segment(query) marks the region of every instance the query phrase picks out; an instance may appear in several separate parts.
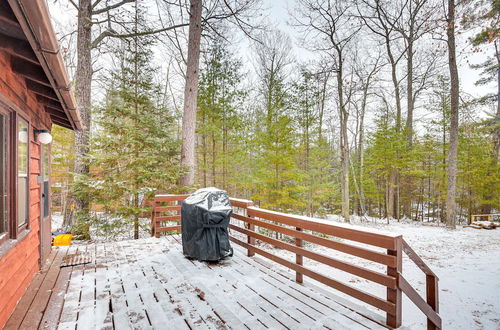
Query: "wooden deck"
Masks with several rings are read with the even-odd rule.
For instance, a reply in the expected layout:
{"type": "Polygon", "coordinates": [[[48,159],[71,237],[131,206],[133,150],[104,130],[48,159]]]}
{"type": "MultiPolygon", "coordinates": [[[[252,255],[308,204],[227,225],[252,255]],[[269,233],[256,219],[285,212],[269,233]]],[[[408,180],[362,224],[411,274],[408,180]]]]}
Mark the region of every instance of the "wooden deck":
{"type": "Polygon", "coordinates": [[[218,264],[212,264],[189,260],[182,255],[179,235],[166,237],[107,243],[102,243],[53,248],[49,263],[37,276],[7,323],[6,329],[199,329],[317,329],[321,328],[338,329],[378,329],[384,327],[341,303],[327,292],[297,283],[287,275],[273,269],[260,257],[246,257],[246,250],[233,244],[235,256],[218,264]],[[60,267],[64,257],[77,253],[86,253],[92,255],[92,262],[85,265],[60,267]]]}

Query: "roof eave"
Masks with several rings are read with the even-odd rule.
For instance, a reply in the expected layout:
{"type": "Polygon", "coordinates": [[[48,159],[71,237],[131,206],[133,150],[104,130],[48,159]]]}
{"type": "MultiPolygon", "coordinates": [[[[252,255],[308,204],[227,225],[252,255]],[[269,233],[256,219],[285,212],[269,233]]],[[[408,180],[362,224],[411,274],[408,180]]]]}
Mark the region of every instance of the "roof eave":
{"type": "Polygon", "coordinates": [[[56,94],[74,130],[78,130],[82,129],[81,117],[76,105],[76,101],[71,89],[65,65],[59,50],[59,45],[55,36],[55,32],[52,26],[48,9],[45,1],[41,0],[7,0],[11,7],[29,42],[56,94]]]}

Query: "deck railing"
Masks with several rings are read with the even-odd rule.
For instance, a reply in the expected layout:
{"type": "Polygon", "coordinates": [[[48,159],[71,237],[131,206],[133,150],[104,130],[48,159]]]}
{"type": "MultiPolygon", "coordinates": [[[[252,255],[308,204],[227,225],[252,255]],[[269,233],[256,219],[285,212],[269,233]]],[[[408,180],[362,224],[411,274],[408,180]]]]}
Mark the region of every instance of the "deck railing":
{"type": "MultiPolygon", "coordinates": [[[[232,218],[236,220],[229,224],[230,231],[238,231],[239,235],[230,234],[231,241],[247,249],[248,256],[258,254],[296,272],[295,280],[299,283],[303,283],[303,275],[311,278],[379,309],[386,313],[386,325],[395,329],[402,324],[402,292],[426,315],[428,329],[441,329],[441,319],[438,313],[438,278],[400,235],[386,235],[314,218],[271,211],[253,206],[253,201],[230,198],[234,210],[232,218]],[[380,297],[306,267],[303,262],[304,257],[379,284],[387,288],[385,297],[380,297]],[[305,241],[386,266],[385,273],[349,263],[322,253],[315,252],[304,245],[305,241]],[[403,276],[403,252],[426,274],[426,299],[422,298],[403,276]],[[295,254],[295,260],[291,261],[275,254],[256,244],[256,240],[277,247],[295,254]],[[269,231],[292,238],[290,242],[268,236],[264,231],[269,231]],[[353,241],[354,245],[344,241],[353,241]]],[[[159,238],[162,233],[180,231],[181,203],[188,195],[156,195],[152,215],[152,235],[159,238]]]]}

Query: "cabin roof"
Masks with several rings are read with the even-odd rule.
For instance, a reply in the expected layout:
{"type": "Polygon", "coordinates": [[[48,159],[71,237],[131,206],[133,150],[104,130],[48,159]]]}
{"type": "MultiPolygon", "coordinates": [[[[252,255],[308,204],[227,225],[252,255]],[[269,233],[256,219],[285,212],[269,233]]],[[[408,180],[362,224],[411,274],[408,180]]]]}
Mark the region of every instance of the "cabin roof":
{"type": "Polygon", "coordinates": [[[70,129],[77,130],[82,128],[81,119],[71,87],[65,65],[61,54],[60,49],[51,21],[45,0],[0,0],[0,48],[12,55],[12,67],[15,72],[25,78],[27,89],[36,94],[38,102],[43,103],[52,120],[56,124],[70,129]]]}

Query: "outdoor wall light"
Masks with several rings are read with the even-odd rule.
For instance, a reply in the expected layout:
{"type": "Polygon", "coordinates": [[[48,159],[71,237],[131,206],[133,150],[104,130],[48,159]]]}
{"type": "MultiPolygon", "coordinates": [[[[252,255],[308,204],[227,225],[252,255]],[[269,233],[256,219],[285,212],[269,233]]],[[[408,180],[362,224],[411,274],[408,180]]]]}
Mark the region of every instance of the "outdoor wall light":
{"type": "Polygon", "coordinates": [[[49,131],[45,129],[35,129],[34,131],[36,139],[42,144],[47,144],[51,143],[53,138],[49,131]]]}
{"type": "Polygon", "coordinates": [[[28,141],[28,133],[26,129],[22,129],[24,130],[20,130],[18,134],[18,138],[19,142],[23,143],[27,143],[28,141]]]}

